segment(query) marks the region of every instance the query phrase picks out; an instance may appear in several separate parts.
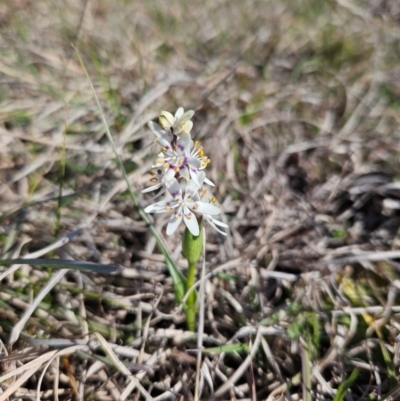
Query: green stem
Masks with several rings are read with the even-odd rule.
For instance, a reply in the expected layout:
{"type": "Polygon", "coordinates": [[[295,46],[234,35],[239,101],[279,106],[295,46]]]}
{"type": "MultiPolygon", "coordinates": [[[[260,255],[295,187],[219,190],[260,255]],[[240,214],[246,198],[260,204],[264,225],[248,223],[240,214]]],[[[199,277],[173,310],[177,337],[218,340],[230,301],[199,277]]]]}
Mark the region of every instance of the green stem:
{"type": "MultiPolygon", "coordinates": [[[[182,240],[182,250],[184,255],[188,262],[188,270],[186,282],[185,293],[187,293],[195,283],[196,279],[196,275],[197,265],[202,253],[203,239],[203,231],[201,219],[198,219],[200,229],[199,236],[194,236],[186,227],[182,240]]],[[[185,307],[185,312],[188,329],[194,332],[196,328],[196,317],[197,309],[196,305],[197,299],[197,291],[193,289],[193,290],[189,295],[185,307]]]]}
{"type": "MultiPolygon", "coordinates": [[[[196,305],[197,295],[194,289],[190,294],[187,300],[185,312],[188,329],[191,331],[195,331],[196,321],[196,315],[197,309],[196,305]]],[[[195,284],[196,278],[197,263],[189,263],[187,279],[186,286],[186,294],[191,287],[195,284]]]]}

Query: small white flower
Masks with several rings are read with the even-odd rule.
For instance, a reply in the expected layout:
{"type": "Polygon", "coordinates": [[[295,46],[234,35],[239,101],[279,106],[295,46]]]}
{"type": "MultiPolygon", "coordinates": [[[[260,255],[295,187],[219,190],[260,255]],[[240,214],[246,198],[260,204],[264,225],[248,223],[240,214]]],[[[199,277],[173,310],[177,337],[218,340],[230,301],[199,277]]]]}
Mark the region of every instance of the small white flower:
{"type": "MultiPolygon", "coordinates": [[[[206,168],[210,161],[204,154],[202,146],[199,146],[198,142],[195,142],[193,147],[193,142],[189,135],[183,134],[172,144],[163,139],[160,139],[160,143],[163,147],[161,152],[156,160],[156,164],[151,167],[156,168],[163,168],[165,173],[165,182],[177,175],[178,174],[187,180],[192,179],[200,186],[198,175],[200,171],[206,168]]],[[[205,179],[207,184],[214,186],[211,180],[205,179]]]]}
{"type": "Polygon", "coordinates": [[[150,181],[153,185],[141,191],[143,193],[151,192],[160,188],[162,188],[160,192],[158,193],[156,197],[160,196],[161,194],[165,192],[166,188],[165,185],[166,181],[166,177],[164,171],[161,169],[157,169],[155,172],[151,171],[148,173],[152,176],[150,180],[150,181]]]}
{"type": "Polygon", "coordinates": [[[167,182],[167,187],[172,199],[158,202],[145,208],[145,212],[150,213],[162,213],[174,209],[174,213],[171,217],[167,226],[167,235],[170,235],[175,232],[183,218],[185,224],[191,233],[197,237],[199,234],[199,225],[197,220],[197,216],[206,215],[211,216],[220,214],[220,208],[212,204],[196,200],[198,198],[197,193],[199,188],[197,184],[193,179],[189,181],[184,188],[175,178],[173,178],[167,182]]]}
{"type": "Polygon", "coordinates": [[[185,134],[176,139],[173,144],[167,141],[161,140],[160,143],[163,146],[162,151],[158,156],[155,164],[151,167],[156,168],[163,168],[168,180],[169,179],[174,177],[178,172],[183,178],[189,179],[188,165],[192,165],[196,166],[200,164],[198,160],[190,155],[190,149],[193,143],[189,135],[185,134]]]}
{"type": "Polygon", "coordinates": [[[179,107],[174,116],[168,111],[162,111],[159,118],[159,123],[162,129],[168,132],[170,132],[174,135],[178,136],[182,133],[190,134],[190,132],[193,126],[193,122],[190,120],[194,114],[193,110],[186,111],[185,113],[183,108],[179,107]]]}

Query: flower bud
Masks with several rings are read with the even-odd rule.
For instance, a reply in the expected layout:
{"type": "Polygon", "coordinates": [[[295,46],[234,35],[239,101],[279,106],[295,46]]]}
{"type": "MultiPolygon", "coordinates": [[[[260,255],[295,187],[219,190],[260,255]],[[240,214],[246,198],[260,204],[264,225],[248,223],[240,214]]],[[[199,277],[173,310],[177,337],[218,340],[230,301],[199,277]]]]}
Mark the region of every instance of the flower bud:
{"type": "Polygon", "coordinates": [[[182,241],[182,250],[183,254],[188,261],[189,265],[196,265],[200,258],[202,253],[203,239],[203,228],[200,220],[199,224],[200,232],[198,236],[194,236],[186,226],[182,241]]]}

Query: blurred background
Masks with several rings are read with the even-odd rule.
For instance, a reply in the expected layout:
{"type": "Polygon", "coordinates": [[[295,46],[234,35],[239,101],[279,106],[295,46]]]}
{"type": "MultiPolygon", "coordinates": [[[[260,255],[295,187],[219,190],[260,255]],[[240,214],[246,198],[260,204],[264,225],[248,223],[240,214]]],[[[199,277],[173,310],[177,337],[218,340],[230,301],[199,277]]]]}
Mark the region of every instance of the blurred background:
{"type": "MultiPolygon", "coordinates": [[[[72,335],[82,335],[82,329],[65,311],[79,312],[74,300],[84,293],[89,331],[100,330],[107,338],[133,341],[139,312],[134,302],[128,307],[105,302],[106,297],[131,297],[146,293],[158,294],[157,282],[165,286],[160,308],[170,314],[175,308],[170,279],[154,242],[131,203],[87,79],[77,57],[79,52],[96,90],[119,153],[143,208],[150,201],[139,192],[149,184],[148,172],[157,150],[146,122],[156,119],[162,109],[174,112],[179,106],[195,110],[193,138],[200,140],[211,163],[207,170],[231,230],[226,240],[212,231],[208,236],[207,269],[232,261],[227,273],[210,281],[206,333],[226,342],[242,325],[253,325],[280,309],[296,303],[295,315],[288,314],[282,327],[292,327],[292,340],[280,339],[276,360],[284,378],[294,377],[302,368],[298,352],[291,347],[312,325],[307,314],[299,316],[299,311],[336,309],[344,305],[386,307],[388,290],[397,280],[399,255],[383,253],[379,261],[354,256],[398,250],[400,219],[400,96],[400,3],[395,0],[251,0],[189,1],[68,0],[60,2],[44,0],[0,2],[0,245],[3,255],[13,257],[39,251],[63,237],[70,243],[42,256],[120,264],[127,268],[123,278],[92,277],[76,292],[76,275],[69,276],[48,302],[47,312],[72,335]],[[335,283],[333,293],[327,290],[335,283]]],[[[3,332],[7,335],[25,308],[9,299],[11,295],[27,302],[48,279],[50,273],[26,266],[4,280],[0,293],[3,332]]],[[[266,399],[279,375],[265,377],[266,367],[253,370],[257,399],[266,399]]],[[[362,381],[354,396],[375,391],[383,393],[395,387],[397,373],[388,381],[362,381]]],[[[54,321],[51,327],[34,315],[28,326],[33,334],[58,335],[54,321]]],[[[311,360],[325,357],[336,331],[332,329],[318,344],[311,360]]],[[[180,234],[165,240],[181,268],[186,268],[180,253],[180,234]]],[[[377,335],[385,344],[393,344],[399,327],[395,317],[388,330],[377,335]]],[[[185,327],[181,315],[170,320],[158,319],[151,328],[185,327]]],[[[359,318],[361,339],[369,328],[375,333],[371,320],[359,318]]],[[[160,233],[168,217],[162,216],[154,221],[160,233]]],[[[332,389],[340,384],[339,376],[329,373],[332,389]]],[[[172,369],[172,385],[182,379],[181,373],[172,369]]],[[[390,357],[396,369],[399,363],[392,346],[390,357]]],[[[248,388],[239,399],[248,397],[253,386],[247,377],[248,388]]],[[[157,372],[157,380],[163,380],[164,372],[157,372]]],[[[234,358],[226,364],[238,365],[234,358]]]]}

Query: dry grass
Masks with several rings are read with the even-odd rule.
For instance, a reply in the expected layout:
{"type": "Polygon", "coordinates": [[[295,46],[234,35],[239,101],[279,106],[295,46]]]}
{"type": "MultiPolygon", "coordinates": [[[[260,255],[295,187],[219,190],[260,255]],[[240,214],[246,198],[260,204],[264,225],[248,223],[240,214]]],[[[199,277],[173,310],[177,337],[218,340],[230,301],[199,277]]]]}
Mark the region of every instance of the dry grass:
{"type": "MultiPolygon", "coordinates": [[[[400,8],[396,0],[277,1],[247,0],[188,2],[181,0],[143,2],[99,0],[61,2],[21,0],[0,4],[0,240],[3,257],[52,257],[123,265],[123,272],[109,277],[63,270],[56,272],[25,265],[0,270],[1,400],[18,398],[50,400],[189,400],[195,397],[196,359],[196,335],[186,331],[183,314],[175,305],[171,278],[151,236],[133,206],[109,144],[89,86],[71,45],[78,47],[99,96],[120,155],[137,194],[147,185],[147,173],[156,149],[145,123],[164,109],[173,111],[179,106],[196,109],[194,136],[201,140],[211,161],[210,171],[231,230],[227,240],[212,232],[207,233],[205,320],[200,388],[202,400],[392,400],[399,398],[400,280],[400,174],[400,83],[400,8]]],[[[180,250],[180,235],[165,239],[180,268],[186,269],[180,250]]],[[[166,220],[154,220],[160,233],[166,220]]],[[[141,206],[149,202],[140,195],[141,206]]]]}

